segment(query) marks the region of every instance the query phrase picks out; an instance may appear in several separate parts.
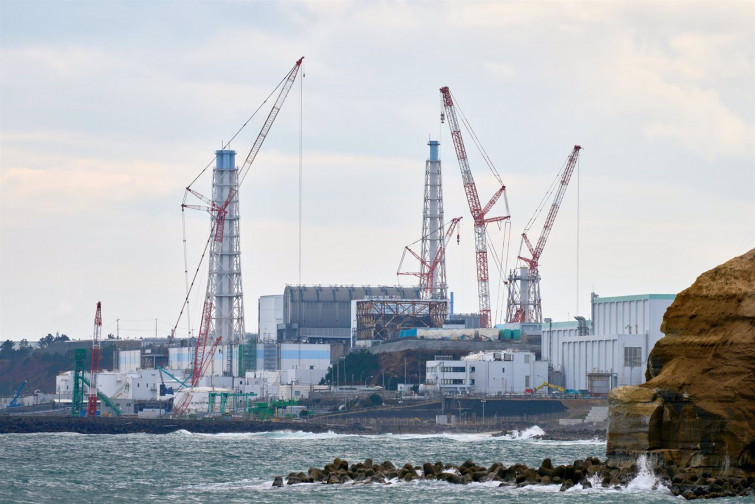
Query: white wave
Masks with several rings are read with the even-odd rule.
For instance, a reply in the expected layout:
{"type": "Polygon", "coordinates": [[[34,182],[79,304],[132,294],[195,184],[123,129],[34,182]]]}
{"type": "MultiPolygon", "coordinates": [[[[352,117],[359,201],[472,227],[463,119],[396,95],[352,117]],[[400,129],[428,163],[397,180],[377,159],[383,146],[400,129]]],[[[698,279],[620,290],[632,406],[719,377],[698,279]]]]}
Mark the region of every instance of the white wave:
{"type": "Polygon", "coordinates": [[[485,442],[490,441],[491,437],[490,433],[452,433],[446,432],[444,433],[420,434],[388,434],[378,435],[378,437],[389,437],[393,439],[406,440],[416,440],[439,439],[453,440],[459,442],[485,442]]]}
{"type": "Polygon", "coordinates": [[[663,485],[661,481],[656,477],[653,471],[652,463],[647,459],[646,455],[640,455],[637,460],[638,472],[634,479],[627,484],[626,491],[631,492],[641,492],[654,491],[660,489],[668,491],[663,485]]]}
{"type": "Polygon", "coordinates": [[[189,486],[188,488],[208,492],[220,492],[224,493],[230,490],[268,490],[275,487],[272,486],[273,481],[256,481],[245,479],[244,480],[212,483],[203,483],[189,486]]]}
{"type": "Polygon", "coordinates": [[[502,439],[511,440],[518,440],[531,439],[537,436],[541,436],[545,435],[545,431],[537,425],[535,425],[522,431],[513,430],[508,434],[499,437],[502,439]]]}
{"type": "Polygon", "coordinates": [[[354,437],[357,435],[345,434],[338,434],[331,431],[320,433],[315,433],[300,431],[283,430],[277,431],[250,432],[228,433],[193,433],[182,429],[174,432],[174,434],[189,436],[205,437],[217,439],[254,439],[259,438],[281,440],[294,440],[298,441],[307,440],[325,440],[346,437],[354,437]]]}

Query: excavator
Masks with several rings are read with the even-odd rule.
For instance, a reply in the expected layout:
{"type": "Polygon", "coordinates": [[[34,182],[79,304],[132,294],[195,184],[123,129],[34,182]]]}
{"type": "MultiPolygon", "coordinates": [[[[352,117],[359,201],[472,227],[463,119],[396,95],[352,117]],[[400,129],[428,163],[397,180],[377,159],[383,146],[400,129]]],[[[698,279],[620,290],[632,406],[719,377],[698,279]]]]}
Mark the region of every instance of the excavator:
{"type": "Polygon", "coordinates": [[[552,389],[561,393],[565,393],[565,388],[560,386],[549,383],[545,380],[542,384],[535,388],[532,392],[533,395],[546,386],[552,389]]]}

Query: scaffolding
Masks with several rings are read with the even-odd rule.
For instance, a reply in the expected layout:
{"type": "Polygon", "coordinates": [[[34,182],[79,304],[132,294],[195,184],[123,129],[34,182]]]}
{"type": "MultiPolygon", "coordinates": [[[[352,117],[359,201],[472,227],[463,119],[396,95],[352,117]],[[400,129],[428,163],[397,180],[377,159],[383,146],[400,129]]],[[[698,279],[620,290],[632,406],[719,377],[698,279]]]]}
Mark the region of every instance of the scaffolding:
{"type": "Polygon", "coordinates": [[[84,378],[86,355],[86,349],[74,349],[74,366],[73,387],[72,410],[71,412],[72,416],[80,416],[83,409],[84,389],[84,378]]]}
{"type": "Polygon", "coordinates": [[[383,340],[398,339],[401,330],[420,327],[435,328],[442,327],[448,312],[447,300],[373,299],[357,301],[357,329],[356,336],[358,340],[383,340]]]}

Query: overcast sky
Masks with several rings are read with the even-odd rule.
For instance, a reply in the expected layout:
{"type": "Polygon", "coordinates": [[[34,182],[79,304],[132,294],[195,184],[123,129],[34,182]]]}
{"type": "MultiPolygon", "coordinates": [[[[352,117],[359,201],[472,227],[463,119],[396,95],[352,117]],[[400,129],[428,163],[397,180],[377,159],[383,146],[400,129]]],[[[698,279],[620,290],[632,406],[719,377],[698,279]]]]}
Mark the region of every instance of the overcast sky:
{"type": "MultiPolygon", "coordinates": [[[[35,341],[51,332],[89,339],[97,300],[103,303],[103,333],[115,333],[118,318],[122,337],[150,336],[167,334],[177,319],[185,293],[181,203],[185,188],[303,55],[304,68],[241,190],[242,265],[247,331],[257,331],[257,297],[282,293],[285,285],[298,283],[299,122],[303,124],[302,282],[306,284],[394,284],[403,247],[419,239],[428,138],[441,140],[446,219],[464,215],[460,245],[450,244],[447,255],[449,289],[455,292],[457,313],[478,310],[472,226],[447,125],[440,125],[439,87],[448,85],[507,186],[513,234],[508,265],[513,267],[520,233],[575,144],[584,148],[541,261],[543,314],[558,321],[589,312],[589,292],[607,296],[679,292],[701,273],[755,246],[754,55],[755,4],[748,2],[462,2],[36,2],[0,0],[0,338],[35,341]]],[[[210,225],[207,213],[186,213],[188,270],[195,270],[210,225]]],[[[498,187],[468,136],[469,161],[484,203],[498,187]]],[[[491,264],[493,319],[501,322],[506,295],[491,264]]],[[[259,129],[259,121],[247,127],[231,146],[242,160],[259,129]]],[[[190,309],[195,326],[203,292],[199,287],[190,309]]],[[[209,176],[193,187],[211,195],[209,176]]],[[[490,215],[506,214],[500,203],[490,215]]]]}

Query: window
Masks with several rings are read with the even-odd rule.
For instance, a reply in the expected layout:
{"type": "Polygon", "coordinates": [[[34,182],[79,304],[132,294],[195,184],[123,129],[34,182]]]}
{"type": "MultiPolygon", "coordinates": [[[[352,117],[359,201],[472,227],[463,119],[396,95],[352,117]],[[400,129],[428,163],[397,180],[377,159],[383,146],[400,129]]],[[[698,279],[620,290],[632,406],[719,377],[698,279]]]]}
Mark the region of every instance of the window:
{"type": "Polygon", "coordinates": [[[462,385],[464,384],[464,380],[462,379],[443,379],[441,384],[450,385],[462,385]]]}
{"type": "Polygon", "coordinates": [[[470,372],[474,373],[475,371],[475,366],[473,366],[472,365],[471,370],[470,372]]]}
{"type": "Polygon", "coordinates": [[[642,347],[624,347],[624,367],[637,367],[641,366],[642,362],[641,353],[642,347]]]}
{"type": "Polygon", "coordinates": [[[467,368],[463,367],[442,367],[440,372],[465,372],[467,368]]]}
{"type": "Polygon", "coordinates": [[[504,361],[513,361],[513,354],[509,353],[504,353],[504,361]]]}
{"type": "Polygon", "coordinates": [[[471,385],[475,385],[475,379],[471,379],[470,382],[471,385]]]}
{"type": "Polygon", "coordinates": [[[525,376],[525,388],[529,388],[530,386],[530,376],[525,376]]]}
{"type": "Polygon", "coordinates": [[[529,354],[525,354],[524,357],[524,362],[525,364],[529,364],[530,362],[530,356],[529,354]]]}

